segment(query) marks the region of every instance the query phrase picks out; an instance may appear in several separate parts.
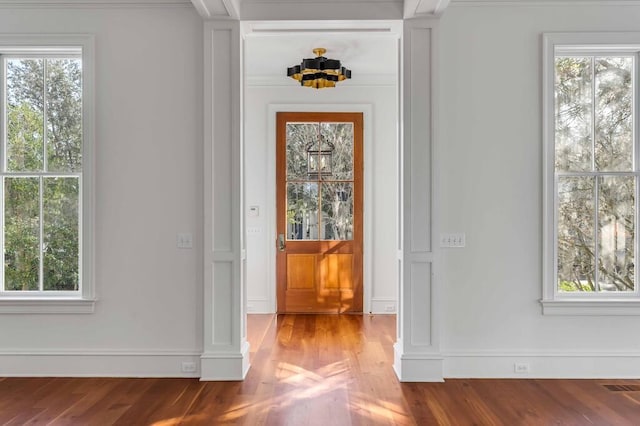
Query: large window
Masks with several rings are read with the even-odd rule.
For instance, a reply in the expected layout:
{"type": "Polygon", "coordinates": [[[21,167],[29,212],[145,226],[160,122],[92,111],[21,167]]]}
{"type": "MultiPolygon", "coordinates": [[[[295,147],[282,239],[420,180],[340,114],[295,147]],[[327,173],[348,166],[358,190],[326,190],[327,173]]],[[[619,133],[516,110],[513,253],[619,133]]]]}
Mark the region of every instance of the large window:
{"type": "Polygon", "coordinates": [[[92,282],[83,267],[89,266],[84,260],[92,254],[84,246],[91,240],[82,236],[90,232],[90,205],[85,198],[91,195],[86,189],[90,165],[90,133],[86,121],[88,108],[86,104],[86,67],[82,45],[75,47],[0,47],[1,113],[0,210],[2,229],[0,240],[5,258],[1,265],[0,307],[11,305],[10,311],[20,310],[20,301],[27,301],[33,309],[34,301],[49,302],[62,300],[67,303],[53,308],[51,303],[41,304],[44,312],[69,312],[69,302],[80,301],[80,312],[92,311],[92,282]]]}
{"type": "Polygon", "coordinates": [[[615,306],[629,306],[637,303],[639,295],[637,273],[638,247],[636,239],[639,177],[637,124],[638,64],[640,44],[624,43],[607,44],[586,42],[597,35],[547,35],[545,39],[545,178],[545,289],[543,301],[546,312],[573,306],[579,309],[566,309],[567,313],[621,313],[615,306]],[[599,306],[607,306],[604,311],[599,306]]]}

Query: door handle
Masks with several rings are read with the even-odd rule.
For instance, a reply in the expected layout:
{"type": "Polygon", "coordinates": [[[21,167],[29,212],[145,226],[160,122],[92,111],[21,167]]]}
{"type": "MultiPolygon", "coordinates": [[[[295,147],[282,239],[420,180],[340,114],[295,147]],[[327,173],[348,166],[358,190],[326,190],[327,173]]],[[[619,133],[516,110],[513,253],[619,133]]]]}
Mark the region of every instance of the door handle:
{"type": "Polygon", "coordinates": [[[285,251],[285,249],[286,247],[284,233],[283,235],[282,233],[278,235],[278,247],[279,251],[285,251]]]}

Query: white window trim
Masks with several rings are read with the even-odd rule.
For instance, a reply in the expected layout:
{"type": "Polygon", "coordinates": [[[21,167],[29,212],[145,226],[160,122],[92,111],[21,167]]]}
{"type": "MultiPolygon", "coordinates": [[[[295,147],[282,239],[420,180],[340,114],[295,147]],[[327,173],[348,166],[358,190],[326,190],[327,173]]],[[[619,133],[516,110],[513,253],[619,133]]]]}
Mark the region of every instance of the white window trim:
{"type": "Polygon", "coordinates": [[[81,288],[78,294],[67,293],[46,295],[20,294],[0,297],[0,314],[19,314],[93,313],[95,305],[94,252],[94,161],[95,119],[94,77],[95,73],[94,36],[89,34],[0,34],[0,51],[4,53],[25,52],[41,52],[50,49],[52,53],[61,52],[66,48],[82,48],[83,84],[83,117],[83,163],[81,195],[82,203],[80,244],[81,262],[80,266],[81,288]]]}
{"type": "MultiPolygon", "coordinates": [[[[541,302],[543,315],[640,315],[640,283],[638,279],[640,272],[637,264],[635,273],[636,291],[630,294],[562,294],[557,291],[556,282],[556,264],[555,241],[556,230],[555,193],[555,132],[554,75],[555,54],[564,50],[592,52],[621,52],[636,53],[640,51],[640,33],[632,32],[605,32],[601,33],[543,33],[543,177],[543,296],[541,302]]],[[[639,109],[637,92],[640,87],[636,87],[634,111],[634,155],[636,174],[639,167],[638,130],[640,124],[638,118],[639,109]]],[[[638,251],[638,237],[636,232],[636,254],[638,251]]],[[[637,82],[639,64],[635,70],[637,82]]]]}

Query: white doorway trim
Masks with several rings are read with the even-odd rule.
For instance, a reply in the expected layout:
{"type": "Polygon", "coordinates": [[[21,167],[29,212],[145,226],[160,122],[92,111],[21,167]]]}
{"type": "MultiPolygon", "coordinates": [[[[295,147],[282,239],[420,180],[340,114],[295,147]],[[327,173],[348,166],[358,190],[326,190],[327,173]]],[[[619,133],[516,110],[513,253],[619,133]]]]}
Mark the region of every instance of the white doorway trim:
{"type": "MultiPolygon", "coordinates": [[[[243,95],[242,46],[239,21],[223,20],[205,22],[204,49],[204,277],[203,352],[201,358],[201,380],[243,380],[249,368],[249,349],[246,339],[246,289],[243,282],[244,260],[244,209],[242,204],[243,172],[242,151],[243,95]]],[[[436,118],[437,68],[434,64],[437,57],[436,21],[413,19],[403,21],[401,58],[399,62],[401,125],[399,174],[398,305],[397,341],[394,346],[394,370],[401,381],[443,381],[443,359],[440,349],[440,306],[442,299],[438,281],[437,246],[437,226],[432,207],[436,197],[434,168],[437,152],[434,129],[436,118]]],[[[322,29],[323,22],[310,21],[298,30],[322,29]]],[[[380,21],[356,21],[366,29],[380,28],[380,21]]],[[[343,31],[354,31],[354,24],[347,22],[343,31]]],[[[328,21],[339,32],[340,21],[328,21]]]]}

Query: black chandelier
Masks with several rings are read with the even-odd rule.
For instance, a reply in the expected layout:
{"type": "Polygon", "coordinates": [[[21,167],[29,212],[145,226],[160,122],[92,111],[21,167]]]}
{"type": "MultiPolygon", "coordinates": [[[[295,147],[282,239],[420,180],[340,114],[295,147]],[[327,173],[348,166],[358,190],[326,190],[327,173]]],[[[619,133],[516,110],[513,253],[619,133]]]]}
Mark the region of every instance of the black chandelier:
{"type": "Polygon", "coordinates": [[[287,76],[292,78],[300,82],[301,86],[310,87],[318,89],[330,87],[334,87],[337,82],[351,78],[351,70],[341,66],[340,60],[333,59],[329,59],[323,56],[326,51],[324,48],[317,48],[312,51],[318,56],[314,58],[303,59],[300,65],[296,65],[287,69],[287,76]]]}

